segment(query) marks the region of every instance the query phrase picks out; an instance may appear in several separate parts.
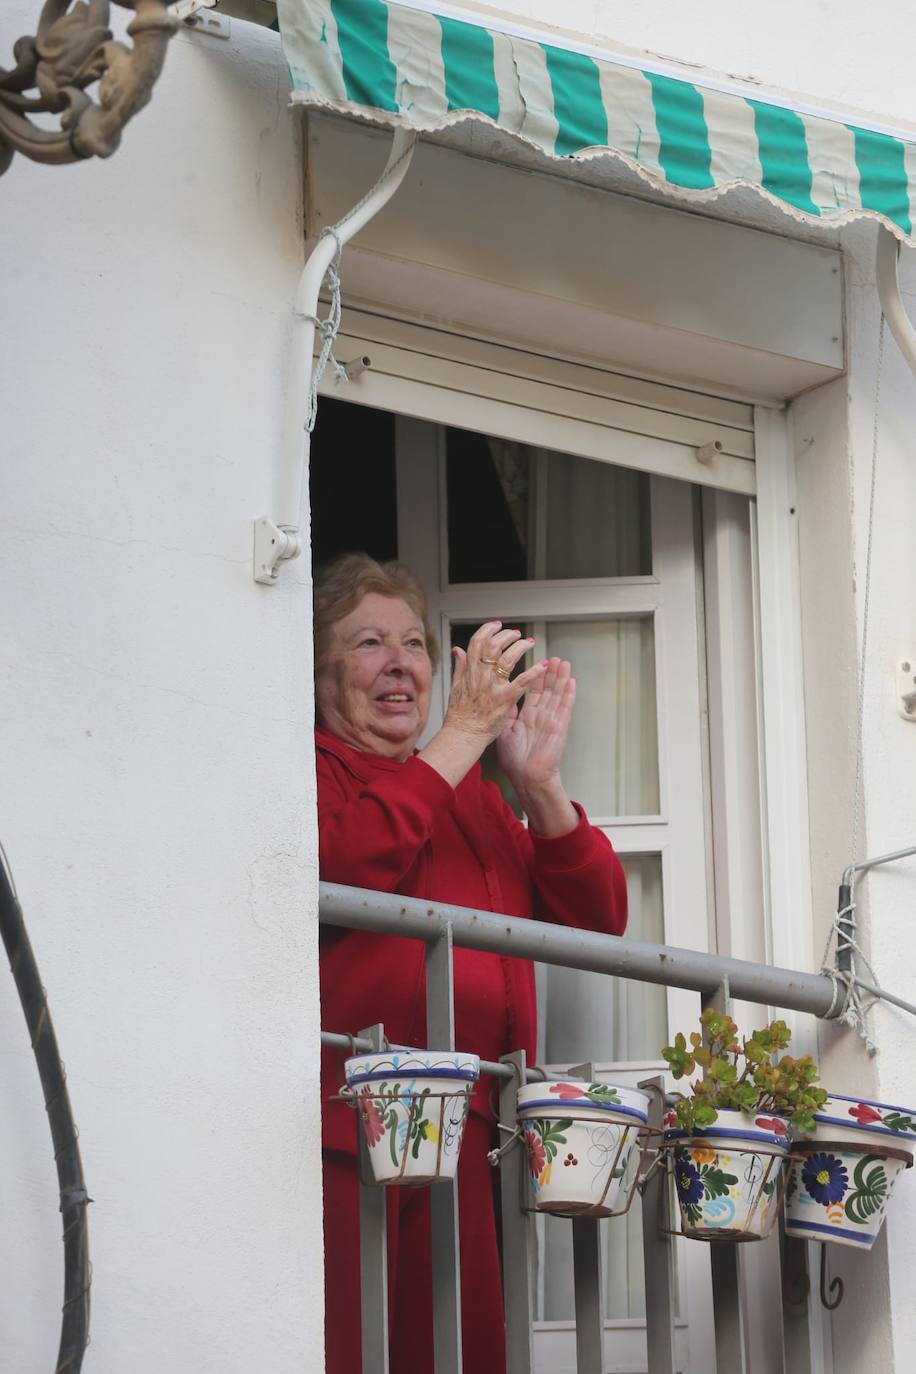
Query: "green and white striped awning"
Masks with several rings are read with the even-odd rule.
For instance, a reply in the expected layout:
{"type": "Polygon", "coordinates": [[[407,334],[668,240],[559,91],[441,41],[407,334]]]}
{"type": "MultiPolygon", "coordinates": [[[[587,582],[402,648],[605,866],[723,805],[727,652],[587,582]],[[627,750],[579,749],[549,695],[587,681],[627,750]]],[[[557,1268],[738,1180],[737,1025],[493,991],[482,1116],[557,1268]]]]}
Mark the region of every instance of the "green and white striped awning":
{"type": "Polygon", "coordinates": [[[693,199],[709,199],[734,186],[749,186],[794,217],[835,227],[861,215],[879,219],[899,237],[911,241],[916,215],[916,142],[874,125],[853,124],[835,115],[760,100],[724,83],[694,83],[574,44],[556,46],[494,19],[484,28],[454,5],[417,0],[277,0],[278,17],[296,100],[421,131],[438,131],[467,118],[485,121],[557,159],[617,157],[653,184],[693,199]]]}

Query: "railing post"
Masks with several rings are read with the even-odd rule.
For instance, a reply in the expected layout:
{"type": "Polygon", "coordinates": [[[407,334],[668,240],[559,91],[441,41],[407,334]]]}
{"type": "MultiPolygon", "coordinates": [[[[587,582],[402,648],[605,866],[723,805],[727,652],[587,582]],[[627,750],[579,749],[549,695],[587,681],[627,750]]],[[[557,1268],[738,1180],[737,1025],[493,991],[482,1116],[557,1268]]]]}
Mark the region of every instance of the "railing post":
{"type": "MultiPolygon", "coordinates": [[[[371,1185],[372,1171],[364,1136],[356,1113],[354,1113],[358,1141],[360,1176],[359,1201],[360,1251],[360,1287],[362,1374],[388,1374],[389,1365],[388,1344],[388,1290],[386,1189],[371,1185]]],[[[359,1031],[359,1037],[372,1041],[373,1052],[382,1052],[385,1045],[384,1027],[378,1024],[359,1031]]]]}
{"type": "MultiPolygon", "coordinates": [[[[717,1368],[718,1374],[744,1374],[748,1366],[744,1325],[742,1319],[741,1289],[736,1242],[717,1240],[710,1243],[717,1368]]],[[[705,1006],[730,1016],[730,994],[728,980],[724,978],[712,996],[705,1000],[705,1006]]]]}
{"type": "MultiPolygon", "coordinates": [[[[521,1200],[527,1187],[527,1158],[524,1148],[517,1146],[506,1151],[500,1162],[500,1185],[502,1225],[503,1281],[506,1339],[507,1374],[531,1374],[533,1367],[533,1312],[531,1284],[534,1254],[532,1216],[522,1209],[521,1200]]],[[[501,1062],[511,1065],[515,1071],[511,1079],[501,1081],[499,1100],[499,1123],[510,1131],[515,1130],[518,1090],[525,1083],[526,1057],[523,1050],[501,1058],[501,1062]]]]}
{"type": "MultiPolygon", "coordinates": [[[[653,1166],[642,1193],[642,1225],[644,1262],[648,1374],[676,1374],[675,1331],[676,1290],[674,1276],[669,1174],[664,1164],[665,1155],[655,1156],[663,1162],[653,1166]]],[[[666,1098],[665,1078],[659,1075],[640,1082],[637,1087],[649,1094],[648,1125],[660,1145],[666,1098]]]]}
{"type": "MultiPolygon", "coordinates": [[[[462,1374],[462,1360],[459,1235],[457,1181],[439,1181],[430,1187],[434,1353],[434,1374],[462,1374]]],[[[455,1041],[452,927],[447,925],[439,937],[426,946],[427,1044],[429,1048],[454,1050],[455,1041]]]]}
{"type": "MultiPolygon", "coordinates": [[[[601,1237],[597,1217],[580,1217],[572,1221],[577,1361],[577,1374],[603,1374],[603,1299],[601,1237]]],[[[590,1062],[570,1068],[570,1075],[591,1082],[594,1078],[594,1067],[590,1062]]]]}
{"type": "Polygon", "coordinates": [[[809,1307],[812,1300],[808,1251],[810,1242],[785,1234],[784,1213],[779,1217],[780,1267],[782,1295],[783,1342],[785,1374],[812,1374],[813,1365],[809,1325],[809,1307]]]}

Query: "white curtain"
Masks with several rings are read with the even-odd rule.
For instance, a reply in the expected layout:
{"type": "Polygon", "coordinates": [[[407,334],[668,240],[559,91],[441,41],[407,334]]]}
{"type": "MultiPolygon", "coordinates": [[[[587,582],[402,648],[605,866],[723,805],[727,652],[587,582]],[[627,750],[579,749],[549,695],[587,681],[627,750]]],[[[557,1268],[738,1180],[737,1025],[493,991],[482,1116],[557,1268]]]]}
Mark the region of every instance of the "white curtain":
{"type": "MultiPolygon", "coordinates": [[[[648,618],[545,623],[546,650],[574,663],[578,686],[575,719],[563,766],[567,790],[596,818],[658,814],[659,805],[657,722],[653,623],[648,618]]],[[[548,477],[547,577],[629,576],[651,573],[646,494],[637,474],[588,462],[573,466],[551,456],[548,477]]],[[[539,1063],[552,1065],[657,1060],[667,1039],[666,989],[567,969],[539,968],[539,1063]]],[[[627,1216],[602,1221],[607,1318],[645,1316],[640,1210],[638,1196],[627,1216]]],[[[538,1317],[543,1320],[570,1320],[574,1314],[571,1222],[539,1217],[538,1317]]],[[[659,855],[625,856],[629,909],[628,934],[631,938],[664,941],[661,863],[659,855]]]]}
{"type": "MultiPolygon", "coordinates": [[[[539,1063],[566,1067],[588,1061],[597,1063],[657,1060],[668,1035],[665,988],[560,968],[539,967],[539,1063]]],[[[640,1207],[637,1195],[627,1216],[602,1221],[607,1318],[645,1316],[640,1207]]],[[[570,1320],[574,1314],[571,1223],[553,1218],[539,1218],[538,1317],[542,1320],[570,1320]]],[[[661,863],[658,856],[624,856],[629,904],[629,937],[663,942],[661,863]]],[[[613,1081],[613,1070],[601,1074],[613,1081]]]]}

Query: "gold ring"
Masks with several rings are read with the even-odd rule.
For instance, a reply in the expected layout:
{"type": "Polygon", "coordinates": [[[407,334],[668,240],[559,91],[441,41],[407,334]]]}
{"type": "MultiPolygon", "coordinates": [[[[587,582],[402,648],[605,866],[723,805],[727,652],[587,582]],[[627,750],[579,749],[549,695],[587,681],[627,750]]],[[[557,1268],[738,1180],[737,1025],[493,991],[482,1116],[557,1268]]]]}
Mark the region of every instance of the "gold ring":
{"type": "Polygon", "coordinates": [[[493,672],[501,678],[505,679],[509,679],[511,675],[511,670],[507,669],[497,661],[492,664],[493,672]]]}

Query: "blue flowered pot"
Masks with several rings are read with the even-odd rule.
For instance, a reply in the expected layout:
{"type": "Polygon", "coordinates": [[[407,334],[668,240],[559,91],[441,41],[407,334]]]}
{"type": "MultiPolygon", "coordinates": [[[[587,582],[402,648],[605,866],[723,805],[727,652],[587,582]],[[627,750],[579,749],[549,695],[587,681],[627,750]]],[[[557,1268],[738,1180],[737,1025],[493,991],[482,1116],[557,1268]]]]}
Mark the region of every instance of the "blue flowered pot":
{"type": "Polygon", "coordinates": [[[395,1050],[380,1054],[356,1056],[345,1061],[346,1095],[356,1106],[376,1183],[385,1185],[417,1186],[455,1177],[471,1093],[480,1073],[478,1056],[450,1051],[395,1050]]]}
{"type": "Polygon", "coordinates": [[[869,1249],[881,1229],[893,1186],[903,1170],[911,1166],[916,1140],[916,1111],[886,1104],[832,1094],[816,1115],[816,1136],[796,1145],[794,1152],[804,1157],[792,1165],[786,1196],[786,1231],[793,1236],[869,1249]]]}
{"type": "Polygon", "coordinates": [[[637,1160],[639,1131],[647,1122],[649,1097],[639,1090],[600,1082],[589,1083],[582,1080],[559,1080],[531,1084],[519,1090],[517,1117],[528,1159],[528,1181],[533,1209],[551,1214],[608,1216],[625,1209],[627,1200],[626,1185],[631,1182],[637,1160]]]}
{"type": "Polygon", "coordinates": [[[787,1123],[777,1115],[749,1114],[720,1108],[717,1121],[710,1127],[686,1132],[678,1125],[675,1113],[666,1115],[664,1140],[671,1151],[675,1186],[681,1217],[681,1234],[696,1239],[759,1240],[770,1233],[778,1210],[785,1157],[789,1147],[787,1123]]]}

